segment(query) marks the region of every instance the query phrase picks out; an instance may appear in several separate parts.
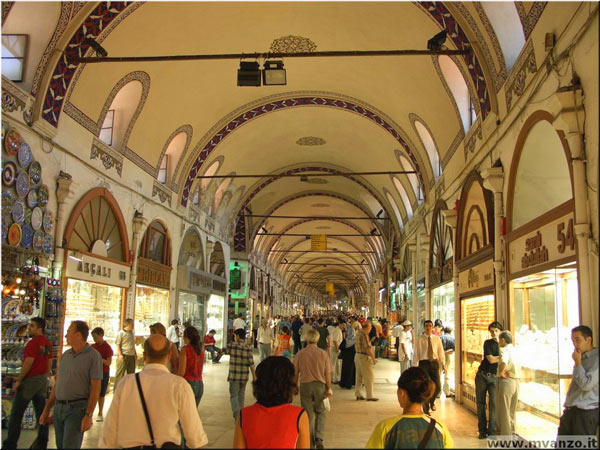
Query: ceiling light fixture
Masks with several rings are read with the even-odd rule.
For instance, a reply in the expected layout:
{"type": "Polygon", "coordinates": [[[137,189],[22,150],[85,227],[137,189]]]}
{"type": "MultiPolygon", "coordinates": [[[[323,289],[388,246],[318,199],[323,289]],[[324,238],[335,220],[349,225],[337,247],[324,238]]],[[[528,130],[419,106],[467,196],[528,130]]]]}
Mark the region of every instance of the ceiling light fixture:
{"type": "Polygon", "coordinates": [[[261,87],[261,72],[259,67],[259,63],[255,61],[241,61],[240,66],[237,72],[237,86],[248,86],[261,87]]]}
{"type": "Polygon", "coordinates": [[[93,39],[89,37],[84,39],[82,43],[83,45],[87,45],[93,49],[95,51],[96,57],[106,57],[108,56],[108,52],[99,44],[93,39]]]}
{"type": "Polygon", "coordinates": [[[286,72],[284,66],[283,61],[272,61],[268,60],[264,62],[263,75],[263,85],[267,86],[276,85],[287,85],[286,72]]]}

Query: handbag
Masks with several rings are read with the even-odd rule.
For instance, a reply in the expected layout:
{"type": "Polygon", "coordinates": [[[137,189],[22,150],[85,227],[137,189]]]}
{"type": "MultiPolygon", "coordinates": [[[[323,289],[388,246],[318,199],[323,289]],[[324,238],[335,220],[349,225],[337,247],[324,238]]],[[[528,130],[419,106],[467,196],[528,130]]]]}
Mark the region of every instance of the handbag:
{"type": "MultiPolygon", "coordinates": [[[[154,441],[154,437],[149,415],[146,405],[141,385],[139,376],[139,372],[135,374],[138,391],[142,405],[147,425],[151,440],[150,448],[158,448],[154,441]]],[[[159,448],[181,448],[181,444],[176,444],[172,442],[166,442],[159,448]]]]}
{"type": "Polygon", "coordinates": [[[434,430],[436,424],[436,420],[432,417],[431,420],[425,434],[424,434],[423,438],[419,444],[418,449],[424,449],[427,444],[434,430]]]}

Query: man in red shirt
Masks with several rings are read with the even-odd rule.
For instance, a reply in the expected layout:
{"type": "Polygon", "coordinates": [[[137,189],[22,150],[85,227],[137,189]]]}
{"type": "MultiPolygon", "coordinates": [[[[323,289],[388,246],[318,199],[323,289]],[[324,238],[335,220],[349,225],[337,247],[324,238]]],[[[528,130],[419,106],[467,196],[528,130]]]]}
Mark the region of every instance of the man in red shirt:
{"type": "Polygon", "coordinates": [[[204,338],[204,344],[205,350],[211,354],[211,359],[213,363],[218,363],[223,353],[223,350],[218,348],[215,346],[216,342],[214,338],[215,334],[216,334],[216,330],[210,330],[208,334],[204,338]],[[215,358],[215,351],[218,354],[215,358]]]}
{"type": "MultiPolygon", "coordinates": [[[[52,353],[52,345],[44,335],[46,322],[43,318],[32,318],[28,326],[28,333],[32,338],[27,344],[24,350],[21,372],[16,379],[13,387],[14,397],[9,420],[7,437],[2,447],[6,449],[16,449],[20,435],[22,419],[29,402],[33,402],[37,420],[39,419],[45,407],[48,384],[48,376],[51,367],[52,353]]],[[[38,427],[38,442],[48,442],[48,426],[38,427]]]]}
{"type": "Polygon", "coordinates": [[[112,347],[104,339],[104,329],[97,327],[91,331],[94,342],[95,343],[90,346],[100,353],[102,359],[103,377],[99,396],[98,405],[99,412],[96,421],[101,423],[103,420],[103,410],[104,402],[110,378],[110,367],[113,354],[112,347]]]}

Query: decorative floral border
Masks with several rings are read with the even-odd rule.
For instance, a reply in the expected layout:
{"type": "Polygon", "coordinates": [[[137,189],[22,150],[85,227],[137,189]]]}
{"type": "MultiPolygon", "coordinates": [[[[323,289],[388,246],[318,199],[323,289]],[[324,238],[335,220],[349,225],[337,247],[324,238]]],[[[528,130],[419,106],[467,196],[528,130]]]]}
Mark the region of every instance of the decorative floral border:
{"type": "Polygon", "coordinates": [[[547,1],[542,1],[534,2],[528,14],[525,12],[525,8],[522,1],[514,1],[515,5],[522,23],[523,29],[525,35],[525,39],[528,39],[531,33],[539,20],[539,19],[547,4],[547,1]]]}
{"type": "Polygon", "coordinates": [[[510,111],[513,105],[513,95],[518,98],[522,95],[527,84],[528,73],[533,74],[537,72],[537,64],[532,41],[530,39],[526,45],[515,65],[506,83],[505,95],[506,97],[507,111],[510,111]]]}
{"type": "Polygon", "coordinates": [[[466,162],[469,153],[474,153],[476,146],[476,139],[482,140],[482,129],[481,122],[476,122],[469,131],[467,135],[464,140],[464,158],[466,162]]]}
{"type": "Polygon", "coordinates": [[[161,183],[154,179],[152,193],[152,197],[158,196],[161,203],[167,202],[170,207],[172,203],[172,192],[165,185],[161,183]]]}
{"type": "Polygon", "coordinates": [[[115,168],[120,178],[121,177],[123,165],[123,156],[107,145],[103,142],[94,137],[90,154],[90,160],[96,159],[100,159],[105,169],[115,168]]]}
{"type": "Polygon", "coordinates": [[[15,2],[13,1],[2,1],[1,4],[1,9],[2,7],[1,14],[1,24],[4,25],[4,23],[11,9],[15,2]]]}

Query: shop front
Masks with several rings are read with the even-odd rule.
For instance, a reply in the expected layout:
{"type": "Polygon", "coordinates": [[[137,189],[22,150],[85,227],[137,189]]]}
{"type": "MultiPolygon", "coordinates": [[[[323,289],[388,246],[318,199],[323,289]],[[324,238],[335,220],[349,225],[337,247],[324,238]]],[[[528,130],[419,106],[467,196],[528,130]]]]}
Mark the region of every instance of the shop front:
{"type": "Polygon", "coordinates": [[[224,347],[227,343],[225,324],[226,317],[225,314],[225,301],[227,285],[226,284],[226,280],[213,274],[210,274],[212,278],[211,292],[206,310],[206,330],[209,331],[213,329],[217,332],[214,337],[218,348],[224,347]]]}
{"type": "Polygon", "coordinates": [[[202,337],[207,333],[205,325],[205,313],[208,301],[212,291],[212,274],[187,266],[179,266],[178,269],[177,283],[178,285],[178,292],[179,318],[182,323],[188,323],[198,329],[202,337]]]}
{"type": "Polygon", "coordinates": [[[159,322],[168,327],[169,323],[171,264],[171,245],[169,236],[165,227],[159,221],[153,221],[148,227],[141,243],[137,266],[136,295],[135,299],[134,322],[136,336],[144,339],[150,335],[150,325],[159,322]]]}
{"type": "MultiPolygon", "coordinates": [[[[432,313],[432,320],[440,319],[445,327],[453,331],[449,334],[454,337],[456,332],[455,327],[455,300],[453,278],[453,252],[452,231],[445,221],[442,211],[447,209],[446,203],[439,199],[433,212],[433,226],[430,243],[429,268],[429,281],[431,289],[432,313]]],[[[455,353],[451,353],[448,358],[447,371],[449,379],[450,394],[455,392],[455,353]]]]}
{"type": "MultiPolygon", "coordinates": [[[[65,289],[65,306],[63,335],[72,320],[85,320],[91,329],[98,327],[104,329],[104,339],[112,345],[115,352],[114,342],[124,320],[123,314],[131,270],[131,266],[127,260],[129,252],[126,228],[121,212],[115,199],[107,189],[97,188],[88,192],[75,207],[65,228],[65,257],[63,267],[63,285],[65,289]]],[[[111,367],[111,376],[115,373],[115,362],[111,367]]],[[[63,345],[67,344],[63,337],[63,345]]],[[[88,341],[93,341],[90,335],[88,341]]]]}
{"type": "Polygon", "coordinates": [[[551,124],[550,117],[534,115],[524,126],[511,166],[507,208],[509,232],[506,236],[507,270],[509,282],[510,327],[522,369],[517,416],[517,433],[527,439],[540,439],[555,434],[573,372],[571,329],[581,323],[581,310],[575,233],[574,229],[575,213],[567,146],[551,124]],[[541,161],[544,161],[544,171],[538,171],[541,161]]]}
{"type": "Polygon", "coordinates": [[[456,353],[460,360],[458,367],[459,373],[456,378],[460,385],[459,401],[476,413],[475,376],[483,358],[483,343],[489,338],[488,325],[496,319],[495,284],[493,258],[494,253],[493,242],[493,200],[492,193],[484,188],[481,176],[476,172],[472,172],[468,177],[462,189],[458,209],[455,254],[455,259],[458,271],[458,291],[460,308],[458,317],[460,330],[456,332],[458,344],[456,353]]]}

